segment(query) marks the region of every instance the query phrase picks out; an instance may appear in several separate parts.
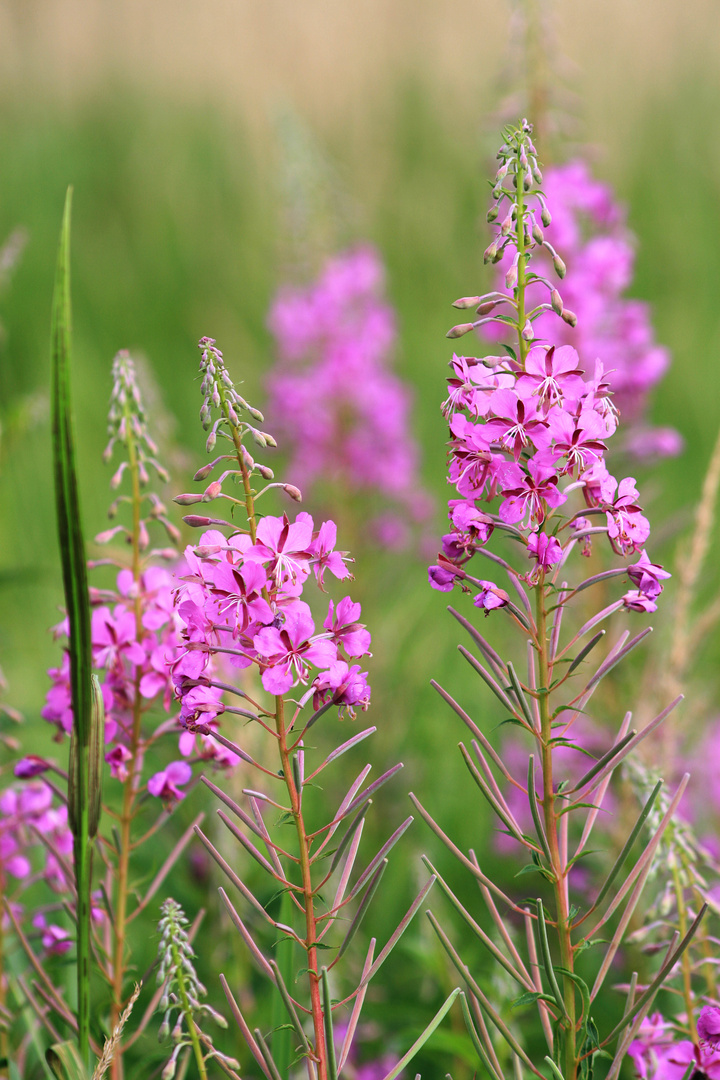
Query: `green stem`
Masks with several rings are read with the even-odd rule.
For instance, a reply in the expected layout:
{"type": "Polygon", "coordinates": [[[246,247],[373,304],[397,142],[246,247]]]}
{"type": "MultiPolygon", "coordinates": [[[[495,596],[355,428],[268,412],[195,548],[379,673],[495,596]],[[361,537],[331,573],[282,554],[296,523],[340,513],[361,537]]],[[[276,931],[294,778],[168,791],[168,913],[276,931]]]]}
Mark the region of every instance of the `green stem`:
{"type": "Polygon", "coordinates": [[[207,1073],[201,1046],[190,1003],[187,994],[183,972],[182,962],[176,944],[172,941],[171,948],[182,1008],[196,1061],[200,1080],[207,1080],[207,1073]]]}
{"type": "Polygon", "coordinates": [[[517,265],[518,277],[515,295],[517,301],[518,323],[518,360],[524,372],[528,350],[528,343],[522,335],[526,320],[526,309],[525,300],[527,260],[524,223],[525,209],[524,180],[524,173],[520,164],[520,149],[523,143],[520,143],[517,156],[516,189],[516,240],[518,256],[518,261],[517,265]]]}

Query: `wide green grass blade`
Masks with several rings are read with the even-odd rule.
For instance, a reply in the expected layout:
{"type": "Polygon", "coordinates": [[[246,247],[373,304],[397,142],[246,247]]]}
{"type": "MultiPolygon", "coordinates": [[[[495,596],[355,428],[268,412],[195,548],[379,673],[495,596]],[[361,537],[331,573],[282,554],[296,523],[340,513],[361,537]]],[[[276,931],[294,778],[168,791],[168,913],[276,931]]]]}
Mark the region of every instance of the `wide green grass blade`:
{"type": "MultiPolygon", "coordinates": [[[[91,742],[96,757],[101,740],[91,738],[95,710],[95,724],[101,723],[97,708],[93,710],[91,627],[84,539],[82,533],[70,397],[71,323],[70,272],[70,230],[72,191],[69,187],[66,197],[60,238],[52,308],[51,354],[52,446],[57,521],[65,600],[69,623],[69,650],[73,721],[70,778],[68,793],[69,818],[74,840],[75,874],[78,898],[77,913],[78,1046],[80,1059],[87,1065],[89,1058],[90,981],[90,960],[91,820],[95,827],[99,816],[99,783],[90,783],[91,742]]],[[[97,761],[93,773],[99,775],[97,761]]]]}

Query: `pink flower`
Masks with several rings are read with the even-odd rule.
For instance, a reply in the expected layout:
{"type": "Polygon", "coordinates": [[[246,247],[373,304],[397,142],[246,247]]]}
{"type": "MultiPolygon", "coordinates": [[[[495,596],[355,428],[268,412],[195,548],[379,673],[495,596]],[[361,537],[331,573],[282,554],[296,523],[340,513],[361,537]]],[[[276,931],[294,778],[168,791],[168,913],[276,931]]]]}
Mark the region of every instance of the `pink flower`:
{"type": "Polygon", "coordinates": [[[310,547],[310,552],[315,559],[314,570],[319,586],[324,589],[324,573],[328,570],[339,580],[353,577],[346,565],[347,553],[338,552],[334,550],[337,539],[337,529],[335,523],[330,520],[322,524],[310,547]]]}
{"type": "Polygon", "coordinates": [[[164,802],[169,803],[173,801],[178,801],[184,797],[184,793],[179,790],[179,786],[188,783],[192,775],[192,771],[189,765],[183,761],[176,761],[168,765],[166,769],[155,774],[148,780],[147,787],[149,793],[156,797],[162,798],[164,802]]]}
{"type": "Polygon", "coordinates": [[[644,549],[637,563],[628,567],[628,577],[637,587],[639,592],[654,600],[664,590],[660,582],[670,578],[671,574],[658,564],[651,563],[644,549]]]}
{"type": "Polygon", "coordinates": [[[34,926],[42,931],[41,936],[42,945],[50,955],[61,955],[67,952],[72,948],[73,942],[70,937],[68,931],[55,924],[48,924],[43,913],[38,913],[33,918],[32,922],[34,926]]]}
{"type": "Polygon", "coordinates": [[[537,397],[538,407],[547,412],[550,406],[561,404],[566,396],[576,400],[585,389],[577,352],[569,346],[553,347],[536,346],[530,350],[526,359],[525,372],[520,375],[516,384],[518,394],[528,397],[537,397]]]}
{"type": "Polygon", "coordinates": [[[537,560],[538,566],[547,569],[561,560],[563,553],[563,549],[556,537],[550,536],[543,532],[535,532],[530,534],[527,542],[529,554],[537,560]]]}
{"type": "Polygon", "coordinates": [[[490,581],[480,581],[480,590],[473,600],[474,606],[485,610],[486,617],[492,609],[493,610],[507,605],[509,601],[508,593],[500,588],[490,581]]]}
{"type": "Polygon", "coordinates": [[[265,627],[254,637],[254,647],[264,663],[261,679],[267,693],[278,695],[286,693],[297,681],[306,682],[310,663],[320,668],[326,668],[337,659],[337,648],[333,642],[317,638],[310,640],[314,630],[314,624],[306,604],[302,603],[297,609],[289,610],[285,613],[285,620],[281,628],[265,627]]]}
{"type": "Polygon", "coordinates": [[[367,654],[371,641],[371,636],[364,626],[358,621],[361,613],[361,605],[352,601],[348,596],[339,601],[336,610],[332,600],[329,604],[329,612],[323,623],[325,629],[329,631],[335,644],[342,647],[347,655],[351,657],[357,657],[367,654]]]}
{"type": "Polygon", "coordinates": [[[315,710],[329,700],[340,706],[340,714],[347,710],[352,719],[356,715],[352,706],[359,705],[364,711],[368,708],[370,697],[370,689],[367,683],[367,672],[361,672],[359,665],[349,666],[346,662],[339,660],[330,665],[328,670],[320,673],[313,682],[315,692],[313,702],[315,710]]]}
{"type": "Polygon", "coordinates": [[[269,574],[280,584],[288,582],[292,585],[303,584],[310,572],[310,548],[312,544],[313,521],[309,514],[301,512],[294,523],[290,523],[288,516],[263,518],[257,528],[257,543],[247,552],[247,557],[267,565],[269,574]]]}
{"type": "Polygon", "coordinates": [[[545,505],[555,508],[563,503],[567,497],[556,487],[558,478],[553,465],[539,454],[527,461],[529,476],[518,464],[508,463],[501,467],[499,474],[502,492],[505,497],[500,507],[499,516],[505,523],[514,523],[522,521],[522,528],[528,529],[530,519],[541,525],[545,517],[545,505]]]}
{"type": "Polygon", "coordinates": [[[110,751],[105,756],[105,760],[110,766],[112,776],[122,782],[128,778],[129,772],[127,765],[132,758],[131,752],[122,744],[118,744],[110,751]]]}
{"type": "Polygon", "coordinates": [[[707,1044],[714,1049],[720,1048],[720,1008],[713,1006],[705,1006],[700,1012],[697,1023],[697,1030],[700,1041],[707,1044]]]}

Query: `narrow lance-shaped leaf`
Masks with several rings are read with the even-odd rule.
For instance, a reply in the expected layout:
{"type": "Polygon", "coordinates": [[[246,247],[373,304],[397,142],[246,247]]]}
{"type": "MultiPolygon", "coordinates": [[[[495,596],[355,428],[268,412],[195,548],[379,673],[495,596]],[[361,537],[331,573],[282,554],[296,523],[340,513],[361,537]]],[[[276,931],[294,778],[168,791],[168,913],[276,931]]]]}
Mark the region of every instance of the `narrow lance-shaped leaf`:
{"type": "Polygon", "coordinates": [[[323,1014],[328,1072],[328,1080],[338,1080],[338,1074],[333,1029],[331,1000],[327,967],[321,967],[321,982],[323,1005],[323,1014]]]}
{"type": "Polygon", "coordinates": [[[384,1078],[384,1080],[395,1080],[428,1040],[440,1024],[450,1009],[455,999],[461,992],[461,988],[455,988],[419,1037],[402,1058],[384,1078]]]}
{"type": "Polygon", "coordinates": [[[594,908],[598,907],[609,891],[617,875],[621,869],[645,822],[651,811],[663,785],[663,781],[659,780],[654,787],[620,853],[617,858],[593,904],[594,908]]]}
{"type": "MultiPolygon", "coordinates": [[[[74,826],[72,824],[78,905],[77,952],[78,1045],[81,1061],[89,1063],[90,986],[90,962],[91,821],[97,826],[99,807],[90,803],[91,771],[90,757],[93,723],[92,656],[91,627],[85,548],[81,525],[80,503],[76,470],[70,390],[71,334],[70,263],[70,231],[72,191],[69,187],[66,197],[59,245],[52,310],[51,337],[51,376],[52,446],[57,523],[65,599],[68,617],[71,696],[73,709],[71,782],[74,826]]],[[[99,786],[96,782],[93,798],[99,801],[99,786]]],[[[96,710],[95,723],[100,722],[96,710]]]]}

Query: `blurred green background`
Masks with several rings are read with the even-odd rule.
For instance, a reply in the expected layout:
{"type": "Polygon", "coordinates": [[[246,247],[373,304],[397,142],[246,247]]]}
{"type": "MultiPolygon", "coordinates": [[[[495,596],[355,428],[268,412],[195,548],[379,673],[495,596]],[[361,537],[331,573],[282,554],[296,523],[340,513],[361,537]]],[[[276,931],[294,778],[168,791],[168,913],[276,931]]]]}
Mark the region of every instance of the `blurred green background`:
{"type": "MultiPolygon", "coordinates": [[[[89,537],[105,527],[110,470],[102,464],[111,357],[123,346],[148,359],[170,418],[163,445],[176,464],[173,490],[187,490],[189,477],[204,459],[204,438],[198,422],[197,338],[214,336],[251,401],[261,403],[273,349],[265,324],[269,302],[283,275],[285,253],[276,116],[291,109],[327,156],[351,213],[338,227],[345,236],[374,241],[384,258],[401,336],[396,369],[415,391],[414,431],[421,444],[424,479],[438,502],[437,532],[442,530],[446,429],[441,416],[453,298],[483,290],[484,210],[500,100],[524,81],[520,60],[507,49],[513,5],[497,0],[265,1],[6,0],[0,9],[0,240],[21,225],[29,241],[0,305],[4,333],[0,354],[0,664],[9,683],[7,701],[25,712],[34,739],[48,738],[38,714],[47,688],[44,671],[59,658],[49,633],[61,598],[52,504],[47,398],[50,300],[57,238],[65,186],[74,184],[73,288],[75,332],[74,389],[85,525],[89,537]]],[[[671,350],[673,364],[652,403],[652,421],[677,427],[688,443],[683,456],[637,476],[658,535],[651,553],[673,567],[678,538],[688,526],[720,420],[720,109],[720,21],[714,0],[696,0],[691,10],[678,0],[560,0],[552,6],[559,56],[570,58],[565,78],[578,96],[579,136],[599,175],[615,187],[639,241],[634,294],[652,302],[657,338],[671,350]]],[[[405,760],[406,772],[379,804],[381,831],[407,814],[406,790],[415,786],[460,843],[471,844],[483,818],[457,755],[458,725],[427,684],[433,675],[492,725],[496,714],[456,653],[457,632],[420,559],[366,550],[356,566],[355,593],[374,637],[372,722],[377,725],[375,761],[405,760]]],[[[412,882],[396,858],[378,924],[387,927],[406,905],[412,882]]],[[[709,640],[696,675],[710,695],[716,687],[717,640],[709,640]]],[[[703,588],[717,590],[718,573],[712,561],[703,588]]],[[[416,826],[409,846],[425,847],[423,826],[416,826]]]]}

